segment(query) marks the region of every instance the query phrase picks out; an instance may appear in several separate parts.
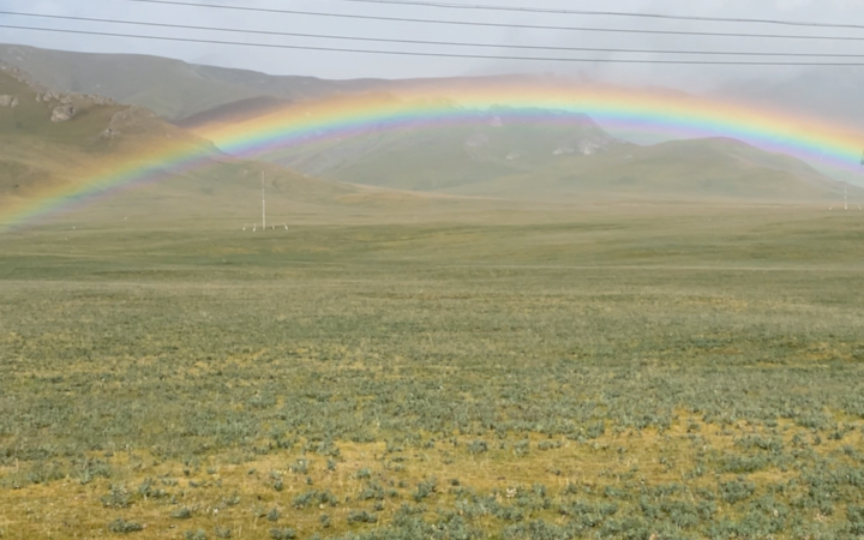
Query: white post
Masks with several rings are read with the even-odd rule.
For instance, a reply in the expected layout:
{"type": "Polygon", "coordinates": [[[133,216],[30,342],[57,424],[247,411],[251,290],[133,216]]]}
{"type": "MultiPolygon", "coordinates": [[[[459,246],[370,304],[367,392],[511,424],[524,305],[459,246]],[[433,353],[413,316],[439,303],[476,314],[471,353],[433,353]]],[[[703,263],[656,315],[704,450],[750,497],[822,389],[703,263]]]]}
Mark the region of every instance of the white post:
{"type": "Polygon", "coordinates": [[[262,187],[262,230],[266,230],[266,204],[265,191],[263,185],[262,187]]]}
{"type": "Polygon", "coordinates": [[[844,185],[844,208],[847,212],[848,210],[848,185],[844,185]]]}

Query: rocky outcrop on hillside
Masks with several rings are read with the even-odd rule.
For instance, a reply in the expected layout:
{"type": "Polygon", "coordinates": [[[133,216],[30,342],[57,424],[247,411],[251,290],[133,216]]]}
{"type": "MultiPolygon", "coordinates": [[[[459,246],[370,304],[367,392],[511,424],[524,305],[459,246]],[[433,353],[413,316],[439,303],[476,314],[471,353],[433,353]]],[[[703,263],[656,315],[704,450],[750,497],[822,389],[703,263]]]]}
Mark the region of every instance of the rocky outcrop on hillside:
{"type": "Polygon", "coordinates": [[[109,98],[100,95],[80,94],[61,94],[50,92],[40,92],[36,94],[35,99],[37,102],[48,103],[58,102],[65,105],[72,104],[74,100],[85,101],[94,105],[115,105],[118,103],[109,98]]]}
{"type": "Polygon", "coordinates": [[[515,161],[524,159],[545,161],[550,156],[578,155],[589,156],[605,152],[619,142],[605,131],[588,116],[564,111],[551,111],[527,109],[517,110],[504,107],[495,107],[491,111],[479,112],[475,130],[465,139],[464,146],[473,158],[482,160],[492,156],[502,157],[507,161],[515,161]],[[519,130],[526,127],[532,130],[531,135],[519,135],[519,130]]]}
{"type": "Polygon", "coordinates": [[[571,154],[577,154],[587,156],[596,154],[605,150],[612,141],[604,138],[599,140],[582,140],[575,143],[562,143],[553,151],[553,155],[557,156],[571,154]]]}
{"type": "Polygon", "coordinates": [[[0,62],[0,72],[25,86],[26,90],[22,96],[12,93],[0,94],[0,108],[15,108],[22,104],[21,100],[45,104],[52,123],[59,123],[71,121],[81,112],[95,106],[105,106],[118,105],[114,100],[100,95],[71,94],[54,92],[37,83],[23,70],[14,66],[0,62]]]}
{"type": "Polygon", "coordinates": [[[31,83],[26,75],[18,69],[0,66],[0,131],[0,135],[5,134],[36,136],[45,141],[52,141],[81,146],[88,150],[109,151],[113,149],[124,149],[147,140],[151,141],[168,139],[183,144],[199,146],[205,151],[218,153],[212,144],[182,129],[163,121],[151,111],[142,108],[121,105],[108,98],[93,95],[55,92],[31,83]]]}
{"type": "Polygon", "coordinates": [[[74,116],[76,111],[72,104],[64,104],[54,108],[52,112],[51,121],[55,123],[63,122],[71,120],[74,116]]]}

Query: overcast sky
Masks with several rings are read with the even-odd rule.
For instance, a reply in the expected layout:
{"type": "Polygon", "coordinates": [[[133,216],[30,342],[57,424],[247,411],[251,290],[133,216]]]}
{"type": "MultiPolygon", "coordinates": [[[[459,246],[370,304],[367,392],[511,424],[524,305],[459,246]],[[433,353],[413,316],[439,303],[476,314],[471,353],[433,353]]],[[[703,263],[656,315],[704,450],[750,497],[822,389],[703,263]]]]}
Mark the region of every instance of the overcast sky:
{"type": "MultiPolygon", "coordinates": [[[[148,4],[129,0],[0,0],[0,10],[275,31],[287,31],[337,35],[569,47],[575,46],[688,50],[846,52],[856,48],[864,52],[864,42],[822,42],[785,39],[700,37],[473,27],[230,11],[211,7],[225,5],[307,10],[332,13],[395,16],[527,24],[698,31],[727,31],[778,34],[864,35],[864,31],[844,31],[758,24],[695,22],[610,17],[470,11],[418,6],[373,5],[343,0],[186,0],[202,3],[202,7],[148,4]]],[[[165,42],[130,38],[59,34],[3,28],[0,41],[76,51],[141,53],[177,58],[191,62],[257,70],[275,74],[311,75],[328,78],[382,77],[391,78],[453,76],[457,75],[523,72],[551,72],[616,80],[627,79],[686,88],[710,85],[721,80],[787,73],[793,68],[693,67],[547,62],[415,57],[271,49],[209,44],[165,42]]],[[[682,15],[765,18],[806,21],[864,23],[864,0],[618,0],[614,2],[559,0],[445,0],[451,3],[626,11],[682,15]]],[[[174,35],[224,40],[361,48],[493,54],[603,58],[622,55],[560,51],[523,51],[348,42],[320,39],[254,35],[246,33],[221,33],[30,18],[0,14],[2,24],[99,30],[131,34],[174,35]]]]}

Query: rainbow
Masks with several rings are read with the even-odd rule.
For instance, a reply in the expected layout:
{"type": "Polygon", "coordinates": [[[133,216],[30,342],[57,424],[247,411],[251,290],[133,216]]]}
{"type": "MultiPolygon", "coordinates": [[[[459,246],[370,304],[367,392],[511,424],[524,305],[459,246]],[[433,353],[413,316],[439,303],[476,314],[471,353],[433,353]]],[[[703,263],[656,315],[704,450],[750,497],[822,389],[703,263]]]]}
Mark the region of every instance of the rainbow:
{"type": "MultiPolygon", "coordinates": [[[[204,124],[192,130],[214,143],[224,152],[242,158],[254,158],[285,147],[379,131],[395,130],[410,127],[442,127],[486,121],[491,110],[508,122],[583,122],[585,114],[603,127],[660,134],[670,138],[695,137],[730,137],[769,151],[787,154],[830,168],[849,171],[859,168],[864,133],[856,129],[797,113],[748,104],[696,97],[672,91],[623,89],[619,87],[580,85],[560,83],[515,83],[491,79],[485,82],[431,83],[404,87],[395,94],[367,94],[300,103],[228,123],[204,124]]],[[[0,230],[7,230],[109,195],[125,188],[166,178],[170,175],[192,171],[211,163],[212,153],[198,145],[161,144],[132,156],[113,160],[95,169],[79,172],[76,182],[0,213],[0,230]]]]}
{"type": "Polygon", "coordinates": [[[81,167],[73,170],[74,177],[60,187],[46,191],[35,197],[13,202],[5,206],[0,205],[0,233],[17,229],[25,225],[35,223],[53,216],[70,212],[99,200],[103,200],[130,188],[156,182],[173,175],[188,173],[212,164],[213,150],[209,145],[191,144],[187,141],[179,144],[153,143],[144,145],[132,155],[123,155],[104,158],[99,164],[81,167]]]}
{"type": "Polygon", "coordinates": [[[253,158],[278,149],[324,138],[345,137],[377,130],[391,130],[414,126],[446,126],[474,122],[483,117],[477,112],[496,109],[496,114],[505,114],[511,122],[559,122],[585,114],[602,126],[663,135],[670,138],[715,137],[734,138],[763,149],[850,170],[858,166],[864,144],[864,133],[855,129],[804,115],[758,106],[707,99],[680,93],[649,90],[637,91],[615,87],[587,86],[541,86],[475,84],[453,89],[435,86],[402,92],[400,101],[380,95],[369,95],[290,107],[246,120],[225,125],[202,126],[199,133],[230,154],[253,158]]]}

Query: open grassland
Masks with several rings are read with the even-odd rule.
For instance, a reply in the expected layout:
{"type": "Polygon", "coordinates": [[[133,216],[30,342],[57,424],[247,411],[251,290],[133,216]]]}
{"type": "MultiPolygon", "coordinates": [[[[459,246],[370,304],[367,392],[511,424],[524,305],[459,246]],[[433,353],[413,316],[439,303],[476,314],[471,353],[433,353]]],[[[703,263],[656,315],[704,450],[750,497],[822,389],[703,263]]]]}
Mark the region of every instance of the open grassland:
{"type": "Polygon", "coordinates": [[[0,538],[211,538],[472,539],[859,538],[864,532],[864,214],[801,208],[608,208],[583,214],[510,215],[496,219],[378,225],[298,223],[262,234],[197,221],[178,227],[64,222],[0,236],[0,538]]]}

